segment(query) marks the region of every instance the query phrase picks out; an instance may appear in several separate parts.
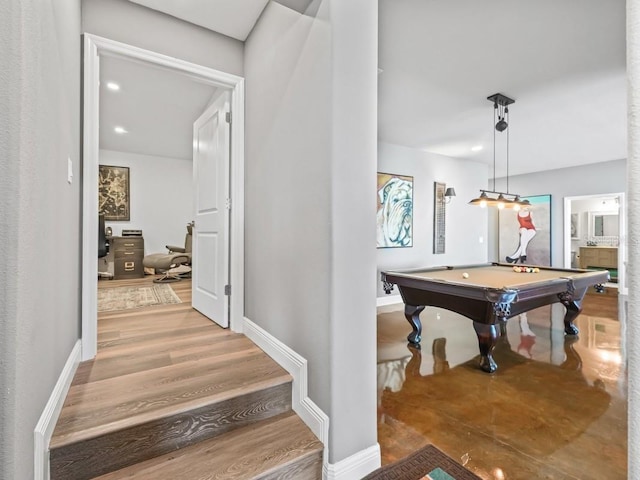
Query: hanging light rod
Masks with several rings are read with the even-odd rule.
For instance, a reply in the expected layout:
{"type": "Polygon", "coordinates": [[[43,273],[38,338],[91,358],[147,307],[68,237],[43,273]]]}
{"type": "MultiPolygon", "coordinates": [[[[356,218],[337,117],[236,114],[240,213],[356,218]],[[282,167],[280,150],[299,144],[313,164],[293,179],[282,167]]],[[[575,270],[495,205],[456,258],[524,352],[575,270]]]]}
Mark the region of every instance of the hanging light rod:
{"type": "Polygon", "coordinates": [[[516,101],[500,93],[496,93],[486,98],[494,104],[494,112],[493,123],[494,127],[493,148],[493,190],[485,189],[480,189],[481,195],[467,202],[472,205],[477,205],[481,207],[494,206],[500,209],[507,208],[511,208],[515,210],[519,210],[530,205],[529,200],[521,200],[518,194],[509,193],[509,144],[508,119],[509,111],[508,106],[516,101]],[[500,192],[495,190],[496,178],[496,163],[495,152],[496,140],[495,136],[497,131],[501,133],[507,129],[507,138],[506,159],[507,163],[506,180],[507,192],[500,192]]]}

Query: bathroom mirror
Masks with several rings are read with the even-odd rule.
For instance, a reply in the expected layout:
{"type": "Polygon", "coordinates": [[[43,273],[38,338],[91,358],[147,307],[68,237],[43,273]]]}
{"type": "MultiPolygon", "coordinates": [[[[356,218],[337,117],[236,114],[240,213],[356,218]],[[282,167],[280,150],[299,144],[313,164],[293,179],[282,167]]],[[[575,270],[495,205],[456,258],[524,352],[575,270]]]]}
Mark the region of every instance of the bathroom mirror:
{"type": "Polygon", "coordinates": [[[619,236],[618,212],[590,212],[589,225],[589,235],[593,237],[619,236]]]}

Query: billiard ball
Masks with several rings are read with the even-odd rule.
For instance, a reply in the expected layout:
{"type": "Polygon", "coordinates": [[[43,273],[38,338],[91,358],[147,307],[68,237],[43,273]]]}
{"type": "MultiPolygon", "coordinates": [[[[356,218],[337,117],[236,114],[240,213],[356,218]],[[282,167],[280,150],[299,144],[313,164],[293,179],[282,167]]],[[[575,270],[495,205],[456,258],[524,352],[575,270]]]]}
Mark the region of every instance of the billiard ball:
{"type": "Polygon", "coordinates": [[[469,274],[466,272],[465,271],[462,275],[462,277],[466,279],[469,278],[469,274]]]}

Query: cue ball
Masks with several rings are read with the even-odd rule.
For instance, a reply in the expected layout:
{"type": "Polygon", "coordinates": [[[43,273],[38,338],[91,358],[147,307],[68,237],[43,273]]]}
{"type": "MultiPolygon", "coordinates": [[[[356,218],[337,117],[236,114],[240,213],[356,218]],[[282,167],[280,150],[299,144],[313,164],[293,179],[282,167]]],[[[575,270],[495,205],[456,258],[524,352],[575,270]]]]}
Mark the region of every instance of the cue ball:
{"type": "Polygon", "coordinates": [[[465,271],[462,275],[462,277],[466,279],[467,278],[469,278],[469,274],[466,272],[465,271]]]}

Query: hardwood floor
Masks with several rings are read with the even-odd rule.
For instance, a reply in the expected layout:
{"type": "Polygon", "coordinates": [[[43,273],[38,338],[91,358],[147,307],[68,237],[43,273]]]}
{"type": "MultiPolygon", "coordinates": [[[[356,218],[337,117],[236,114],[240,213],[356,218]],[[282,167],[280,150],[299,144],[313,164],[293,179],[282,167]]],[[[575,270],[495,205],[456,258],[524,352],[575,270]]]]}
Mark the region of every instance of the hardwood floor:
{"type": "MultiPolygon", "coordinates": [[[[269,478],[319,478],[322,462],[322,445],[291,409],[291,376],[244,336],[219,327],[191,307],[191,280],[170,284],[183,303],[100,313],[98,317],[98,353],[95,359],[81,364],[78,368],[50,443],[51,479],[128,478],[169,479],[258,478],[271,471],[269,478]],[[247,456],[246,445],[254,445],[247,456]]],[[[148,277],[140,280],[99,282],[99,288],[148,285],[152,279],[148,277]]]]}
{"type": "Polygon", "coordinates": [[[535,478],[558,479],[626,479],[627,443],[627,403],[623,331],[625,298],[612,295],[588,295],[584,301],[584,310],[575,323],[581,331],[578,338],[564,337],[562,325],[564,309],[561,305],[543,307],[509,320],[494,355],[500,367],[495,374],[487,374],[477,369],[478,345],[470,320],[442,309],[428,308],[421,314],[424,330],[421,350],[407,347],[406,336],[411,330],[403,315],[403,305],[378,308],[378,433],[384,465],[404,456],[430,442],[484,479],[530,480],[535,478]]]}

